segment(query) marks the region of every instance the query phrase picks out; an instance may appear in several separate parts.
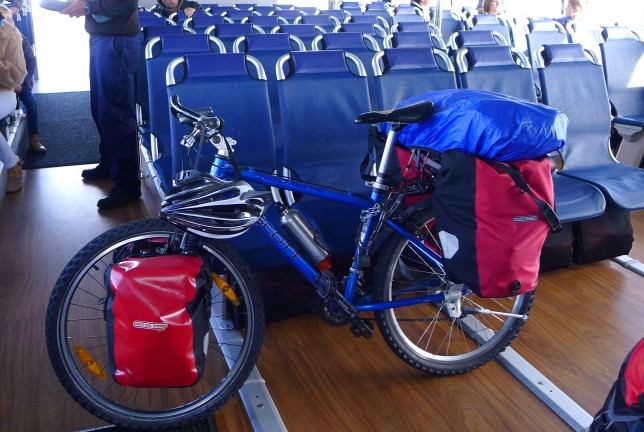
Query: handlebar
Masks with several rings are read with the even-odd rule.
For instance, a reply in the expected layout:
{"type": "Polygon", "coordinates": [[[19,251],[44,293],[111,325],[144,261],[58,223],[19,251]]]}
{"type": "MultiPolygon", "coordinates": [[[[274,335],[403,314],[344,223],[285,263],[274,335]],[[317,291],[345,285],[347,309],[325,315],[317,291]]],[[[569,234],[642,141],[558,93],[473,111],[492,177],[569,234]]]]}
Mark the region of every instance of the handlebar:
{"type": "Polygon", "coordinates": [[[178,95],[172,95],[170,99],[170,108],[173,115],[179,119],[180,123],[184,124],[188,124],[193,127],[200,125],[215,132],[219,132],[223,126],[223,120],[216,116],[214,116],[211,108],[200,109],[196,110],[190,109],[180,104],[179,97],[178,95]]]}

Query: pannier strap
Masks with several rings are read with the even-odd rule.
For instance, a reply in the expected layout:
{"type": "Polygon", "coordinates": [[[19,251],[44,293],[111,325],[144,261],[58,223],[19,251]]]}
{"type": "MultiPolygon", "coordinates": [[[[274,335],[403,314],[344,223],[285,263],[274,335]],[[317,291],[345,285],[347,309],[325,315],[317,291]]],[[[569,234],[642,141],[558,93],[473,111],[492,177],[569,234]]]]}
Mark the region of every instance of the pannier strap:
{"type": "Polygon", "coordinates": [[[522,191],[529,194],[533,198],[545,220],[548,224],[551,232],[556,233],[562,229],[561,223],[553,208],[546,202],[536,196],[526,181],[517,167],[509,163],[507,165],[493,160],[486,160],[486,162],[502,170],[508,174],[522,191]]]}

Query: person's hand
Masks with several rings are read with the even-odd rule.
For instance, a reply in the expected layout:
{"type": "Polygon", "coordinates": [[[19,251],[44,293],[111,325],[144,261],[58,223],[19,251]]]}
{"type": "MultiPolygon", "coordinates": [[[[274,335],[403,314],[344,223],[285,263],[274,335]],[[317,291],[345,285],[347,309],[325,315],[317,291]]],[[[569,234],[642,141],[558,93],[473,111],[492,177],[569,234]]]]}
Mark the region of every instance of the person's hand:
{"type": "Polygon", "coordinates": [[[195,10],[194,8],[187,8],[183,10],[185,11],[183,12],[187,15],[186,16],[190,17],[194,14],[195,10]]]}
{"type": "Polygon", "coordinates": [[[21,92],[22,88],[22,86],[19,86],[14,89],[15,93],[17,93],[17,94],[21,92]]]}
{"type": "Polygon", "coordinates": [[[63,14],[68,15],[72,17],[81,17],[86,15],[85,10],[86,0],[72,0],[68,3],[70,4],[59,13],[63,14]]]}

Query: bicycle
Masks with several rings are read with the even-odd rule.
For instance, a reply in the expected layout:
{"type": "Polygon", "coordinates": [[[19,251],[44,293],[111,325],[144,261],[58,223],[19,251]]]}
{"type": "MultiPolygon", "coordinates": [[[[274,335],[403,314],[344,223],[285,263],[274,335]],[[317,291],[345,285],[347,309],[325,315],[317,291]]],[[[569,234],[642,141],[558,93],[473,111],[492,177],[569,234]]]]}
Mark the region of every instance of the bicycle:
{"type": "MultiPolygon", "coordinates": [[[[394,189],[387,185],[387,175],[394,163],[396,134],[407,124],[424,121],[432,112],[432,102],[423,102],[390,111],[363,113],[356,118],[356,123],[387,123],[391,125],[368,197],[237,166],[230,140],[223,135],[223,121],[208,111],[197,111],[182,107],[177,96],[171,97],[171,110],[180,121],[193,127],[181,144],[191,148],[211,143],[218,149],[210,174],[189,172],[166,197],[158,219],[131,222],[109,230],[84,246],[63,270],[53,290],[47,311],[46,337],[49,356],[55,372],[69,394],[89,412],[116,425],[142,429],[170,428],[200,420],[228,401],[245,382],[258,357],[264,331],[264,309],[251,269],[234,249],[220,240],[239,235],[256,226],[311,284],[320,297],[322,319],[332,325],[349,325],[353,335],[370,338],[374,331],[373,320],[390,348],[406,363],[429,374],[446,375],[463,373],[491,361],[513,341],[527,318],[534,296],[533,292],[509,298],[479,298],[462,285],[448,280],[441,261],[441,246],[435,228],[430,196],[409,208],[403,204],[405,196],[419,185],[403,185],[394,189]],[[214,272],[232,288],[234,301],[213,282],[209,354],[202,378],[189,388],[133,388],[120,386],[102,369],[108,357],[104,313],[107,290],[103,283],[104,270],[129,248],[143,255],[198,253],[211,258],[214,272]],[[326,247],[302,215],[279,202],[280,190],[362,207],[353,261],[341,279],[328,269],[326,247]],[[282,230],[270,223],[263,214],[269,205],[277,205],[285,222],[282,230]],[[249,183],[271,187],[272,191],[255,190],[249,183]],[[365,274],[372,268],[373,282],[369,285],[365,274]]],[[[427,169],[437,169],[434,162],[427,169]]]]}

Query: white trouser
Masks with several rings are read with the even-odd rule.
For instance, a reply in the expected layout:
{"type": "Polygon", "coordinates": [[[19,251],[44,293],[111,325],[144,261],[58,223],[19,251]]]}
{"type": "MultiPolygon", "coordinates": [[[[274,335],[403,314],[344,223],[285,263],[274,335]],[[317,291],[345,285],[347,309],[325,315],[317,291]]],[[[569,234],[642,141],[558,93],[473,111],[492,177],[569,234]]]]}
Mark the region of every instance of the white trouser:
{"type": "MultiPolygon", "coordinates": [[[[12,168],[18,163],[19,159],[17,155],[12,150],[4,136],[0,133],[0,161],[8,168],[12,168]]],[[[17,101],[16,95],[14,91],[0,91],[0,120],[15,110],[17,101]]]]}

